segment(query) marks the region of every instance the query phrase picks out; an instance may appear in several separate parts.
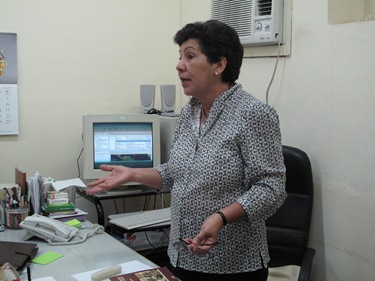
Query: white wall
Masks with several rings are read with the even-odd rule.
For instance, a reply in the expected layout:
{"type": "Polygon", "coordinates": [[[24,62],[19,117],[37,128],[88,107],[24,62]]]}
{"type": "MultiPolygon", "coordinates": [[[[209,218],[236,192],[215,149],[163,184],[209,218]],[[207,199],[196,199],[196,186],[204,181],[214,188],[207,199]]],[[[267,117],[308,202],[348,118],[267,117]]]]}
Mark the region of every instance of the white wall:
{"type": "MultiPolygon", "coordinates": [[[[178,83],[175,67],[178,57],[177,47],[172,44],[172,37],[180,26],[191,21],[209,19],[211,1],[191,0],[136,0],[120,0],[116,1],[84,0],[78,1],[35,0],[26,1],[1,1],[0,31],[18,33],[20,134],[14,137],[0,136],[0,182],[13,181],[14,166],[20,165],[30,172],[37,170],[60,179],[77,177],[76,159],[81,148],[81,116],[90,113],[137,111],[139,102],[139,83],[178,83]]],[[[315,189],[314,213],[310,242],[317,251],[314,264],[313,281],[373,280],[375,273],[375,245],[373,237],[375,222],[375,199],[373,174],[375,165],[375,114],[374,110],[375,68],[375,21],[370,21],[336,25],[328,25],[327,0],[293,1],[292,44],[292,56],[281,59],[270,93],[270,103],[279,112],[284,144],[296,146],[306,151],[310,157],[313,169],[315,189]]],[[[275,58],[244,59],[240,81],[249,92],[263,100],[275,63],[275,58]]],[[[188,99],[180,95],[179,108],[188,99]]]]}
{"type": "MultiPolygon", "coordinates": [[[[78,176],[76,161],[81,150],[82,116],[88,114],[139,112],[139,85],[148,83],[157,85],[156,106],[160,108],[159,84],[178,84],[175,66],[178,61],[178,49],[173,42],[173,36],[180,24],[180,1],[168,0],[151,1],[147,0],[112,0],[108,1],[96,0],[67,1],[47,0],[35,0],[33,1],[1,1],[0,32],[16,32],[18,37],[19,109],[20,131],[19,135],[10,137],[0,136],[1,148],[0,173],[1,182],[14,180],[14,167],[20,165],[28,172],[32,173],[38,170],[44,175],[62,179],[78,176]]],[[[179,94],[176,108],[181,107],[179,94]]]]}
{"type": "MultiPolygon", "coordinates": [[[[373,177],[375,166],[375,110],[375,57],[374,53],[375,39],[375,21],[357,22],[339,25],[328,25],[328,5],[327,0],[315,1],[292,1],[292,56],[280,60],[275,79],[271,88],[269,100],[279,113],[284,144],[295,146],[304,150],[309,156],[313,167],[315,191],[314,210],[310,243],[317,251],[312,277],[314,281],[335,281],[374,280],[375,272],[375,206],[375,186],[373,177]]],[[[239,81],[243,84],[244,88],[265,102],[266,91],[275,63],[275,58],[244,59],[239,81]]],[[[182,2],[182,22],[208,19],[210,15],[210,1],[187,0],[182,2]]],[[[339,9],[336,13],[345,12],[339,9]]]]}

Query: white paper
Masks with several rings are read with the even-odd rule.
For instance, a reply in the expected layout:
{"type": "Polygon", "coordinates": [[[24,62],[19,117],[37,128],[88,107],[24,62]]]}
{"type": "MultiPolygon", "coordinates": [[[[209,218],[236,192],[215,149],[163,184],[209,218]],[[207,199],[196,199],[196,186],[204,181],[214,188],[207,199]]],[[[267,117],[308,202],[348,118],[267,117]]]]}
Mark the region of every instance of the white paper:
{"type": "Polygon", "coordinates": [[[86,186],[82,181],[81,179],[77,178],[73,179],[72,179],[60,181],[56,181],[51,183],[53,187],[56,191],[61,191],[69,187],[74,186],[86,188],[86,186]]]}
{"type": "Polygon", "coordinates": [[[18,87],[15,83],[14,85],[10,84],[0,84],[0,112],[3,112],[0,116],[0,135],[16,135],[19,133],[18,106],[18,87]]]}
{"type": "Polygon", "coordinates": [[[33,279],[33,281],[57,281],[52,277],[42,277],[44,278],[33,279]]]}
{"type": "MultiPolygon", "coordinates": [[[[136,260],[133,261],[120,264],[122,268],[122,270],[120,274],[117,275],[135,272],[143,270],[151,269],[154,268],[136,260]]],[[[72,275],[72,277],[79,281],[91,281],[91,276],[93,273],[105,268],[107,267],[102,267],[104,268],[99,268],[94,270],[76,274],[72,275]]],[[[104,279],[104,281],[110,281],[109,277],[108,279],[104,279]]],[[[116,264],[111,265],[112,266],[116,264]]]]}

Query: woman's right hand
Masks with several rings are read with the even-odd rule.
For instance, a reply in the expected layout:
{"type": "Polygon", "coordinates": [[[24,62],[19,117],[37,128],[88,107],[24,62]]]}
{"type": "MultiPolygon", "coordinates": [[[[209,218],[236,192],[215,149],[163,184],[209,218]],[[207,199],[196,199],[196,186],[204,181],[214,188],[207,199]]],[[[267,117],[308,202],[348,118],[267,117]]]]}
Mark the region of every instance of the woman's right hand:
{"type": "Polygon", "coordinates": [[[86,185],[90,188],[86,190],[86,194],[93,194],[103,192],[122,185],[130,181],[132,176],[132,169],[123,166],[107,165],[101,165],[100,168],[103,171],[107,171],[112,173],[107,176],[89,183],[86,185]]]}

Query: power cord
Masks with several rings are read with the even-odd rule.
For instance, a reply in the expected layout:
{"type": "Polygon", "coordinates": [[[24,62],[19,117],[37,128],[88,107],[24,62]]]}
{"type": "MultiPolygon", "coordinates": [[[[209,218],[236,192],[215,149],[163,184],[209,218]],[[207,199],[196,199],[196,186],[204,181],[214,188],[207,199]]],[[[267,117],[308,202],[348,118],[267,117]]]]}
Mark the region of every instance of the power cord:
{"type": "Polygon", "coordinates": [[[163,242],[165,239],[166,236],[168,240],[169,238],[163,227],[162,234],[163,232],[163,234],[160,238],[158,242],[156,244],[158,245],[154,245],[150,240],[148,236],[148,234],[146,230],[145,232],[145,236],[149,244],[152,248],[147,252],[143,255],[146,257],[152,252],[157,249],[161,247],[163,242]]]}
{"type": "Polygon", "coordinates": [[[278,40],[278,50],[277,57],[273,73],[271,79],[267,88],[266,95],[266,103],[269,104],[268,99],[269,95],[269,91],[274,79],[275,73],[277,68],[280,55],[281,51],[280,43],[278,40]]]}
{"type": "Polygon", "coordinates": [[[54,242],[50,239],[46,240],[50,245],[70,245],[79,244],[85,242],[87,239],[95,234],[99,234],[104,233],[104,227],[98,224],[93,224],[92,229],[93,227],[93,230],[84,234],[83,236],[79,235],[79,231],[75,236],[80,238],[80,240],[65,242],[54,242]]]}
{"type": "MultiPolygon", "coordinates": [[[[80,174],[81,174],[80,168],[79,161],[82,155],[84,149],[83,145],[81,149],[81,150],[78,156],[76,163],[77,163],[78,173],[78,178],[80,178],[80,174]]],[[[82,135],[82,142],[83,140],[83,133],[82,135]]]]}

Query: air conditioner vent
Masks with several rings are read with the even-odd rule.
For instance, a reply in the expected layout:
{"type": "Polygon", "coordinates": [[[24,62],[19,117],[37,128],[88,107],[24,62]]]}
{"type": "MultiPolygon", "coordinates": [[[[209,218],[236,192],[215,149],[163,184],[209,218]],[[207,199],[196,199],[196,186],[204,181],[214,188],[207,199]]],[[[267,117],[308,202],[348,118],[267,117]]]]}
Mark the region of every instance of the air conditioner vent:
{"type": "Polygon", "coordinates": [[[258,16],[272,15],[272,0],[258,0],[258,6],[257,12],[256,10],[258,16]]]}
{"type": "Polygon", "coordinates": [[[235,0],[213,0],[212,3],[212,18],[220,20],[226,23],[234,28],[240,36],[248,36],[252,34],[252,23],[253,5],[251,1],[235,0]]]}
{"type": "Polygon", "coordinates": [[[212,19],[220,20],[233,27],[237,32],[243,45],[272,45],[282,43],[283,13],[283,0],[212,0],[211,15],[212,19]]]}

